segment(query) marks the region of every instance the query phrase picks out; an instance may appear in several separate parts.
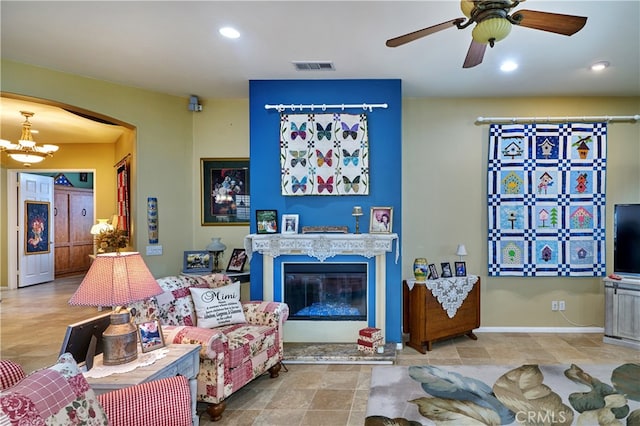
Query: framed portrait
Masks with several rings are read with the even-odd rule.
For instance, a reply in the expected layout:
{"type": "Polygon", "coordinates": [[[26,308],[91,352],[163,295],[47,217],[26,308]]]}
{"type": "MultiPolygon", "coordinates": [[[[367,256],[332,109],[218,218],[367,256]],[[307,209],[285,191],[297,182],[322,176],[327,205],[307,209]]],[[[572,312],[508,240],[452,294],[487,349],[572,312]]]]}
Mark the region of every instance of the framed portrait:
{"type": "Polygon", "coordinates": [[[25,214],[24,247],[24,251],[26,255],[42,254],[50,252],[50,240],[49,236],[50,218],[50,203],[41,201],[25,201],[25,206],[24,210],[25,214]]]}
{"type": "Polygon", "coordinates": [[[442,271],[442,275],[440,275],[444,278],[448,278],[453,276],[452,275],[451,266],[449,262],[442,262],[441,265],[442,271]]]}
{"type": "Polygon", "coordinates": [[[247,259],[247,257],[245,249],[235,248],[233,251],[226,270],[228,272],[242,272],[247,259]]]}
{"type": "Polygon", "coordinates": [[[250,219],[250,190],[249,159],[243,158],[213,159],[209,158],[201,158],[201,225],[249,225],[250,219]]]}
{"type": "Polygon", "coordinates": [[[281,229],[283,234],[287,234],[298,233],[299,218],[299,214],[283,214],[282,219],[282,224],[281,229]]]}
{"type": "Polygon", "coordinates": [[[212,272],[213,268],[213,259],[209,252],[205,250],[206,251],[185,251],[183,259],[183,273],[189,273],[212,272]]]}
{"type": "Polygon", "coordinates": [[[430,264],[428,265],[429,273],[429,279],[430,279],[434,280],[439,278],[439,276],[435,264],[430,264]]]}
{"type": "Polygon", "coordinates": [[[278,232],[278,221],[277,210],[256,210],[256,214],[257,234],[269,234],[278,232]]]}
{"type": "Polygon", "coordinates": [[[369,233],[391,233],[393,221],[393,207],[371,207],[370,216],[370,226],[369,233]]]}
{"type": "Polygon", "coordinates": [[[455,271],[455,276],[459,277],[463,277],[467,275],[466,270],[466,263],[463,261],[456,261],[455,263],[454,261],[455,271]]]}
{"type": "Polygon", "coordinates": [[[164,337],[162,333],[161,326],[158,320],[149,321],[141,323],[137,325],[141,348],[143,353],[164,347],[165,343],[164,337]]]}

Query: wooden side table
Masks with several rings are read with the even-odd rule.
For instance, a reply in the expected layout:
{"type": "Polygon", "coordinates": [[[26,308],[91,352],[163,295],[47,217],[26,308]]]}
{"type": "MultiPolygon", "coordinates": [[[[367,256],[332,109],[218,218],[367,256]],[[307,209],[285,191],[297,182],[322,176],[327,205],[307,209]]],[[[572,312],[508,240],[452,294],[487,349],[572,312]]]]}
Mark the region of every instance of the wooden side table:
{"type": "Polygon", "coordinates": [[[403,331],[409,334],[409,339],[406,344],[424,354],[432,349],[432,345],[434,341],[466,334],[470,339],[477,340],[473,330],[480,326],[480,276],[454,316],[450,318],[437,299],[427,287],[426,282],[415,282],[411,290],[406,280],[403,281],[403,331]]]}
{"type": "MultiPolygon", "coordinates": [[[[197,376],[200,368],[199,357],[200,345],[193,344],[171,344],[164,347],[170,351],[162,358],[149,365],[139,367],[132,371],[124,373],[115,373],[105,377],[96,378],[85,377],[96,394],[102,394],[110,391],[160,379],[181,375],[189,379],[191,395],[193,426],[199,426],[199,418],[196,410],[197,388],[197,376]]],[[[102,355],[97,355],[93,367],[102,366],[102,355]]]]}

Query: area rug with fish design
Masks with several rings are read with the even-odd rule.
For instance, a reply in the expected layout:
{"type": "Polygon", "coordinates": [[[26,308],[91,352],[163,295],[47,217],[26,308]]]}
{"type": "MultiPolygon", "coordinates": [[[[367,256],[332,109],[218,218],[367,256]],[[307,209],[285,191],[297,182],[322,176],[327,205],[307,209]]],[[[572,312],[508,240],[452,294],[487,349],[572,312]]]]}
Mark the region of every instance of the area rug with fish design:
{"type": "Polygon", "coordinates": [[[612,365],[593,364],[525,365],[503,366],[498,365],[412,366],[377,366],[372,369],[370,392],[367,406],[365,426],[470,425],[615,425],[640,426],[640,362],[612,365]]]}

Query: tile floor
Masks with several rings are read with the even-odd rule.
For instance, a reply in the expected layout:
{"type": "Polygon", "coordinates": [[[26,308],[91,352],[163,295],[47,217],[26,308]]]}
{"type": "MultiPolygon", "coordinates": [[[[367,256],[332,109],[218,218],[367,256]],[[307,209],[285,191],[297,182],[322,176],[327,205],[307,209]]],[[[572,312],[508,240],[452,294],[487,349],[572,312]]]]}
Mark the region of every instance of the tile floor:
{"type": "MultiPolygon", "coordinates": [[[[222,420],[214,425],[363,425],[372,365],[310,364],[284,364],[289,371],[282,371],[278,379],[270,379],[267,374],[257,379],[230,397],[222,420]]],[[[502,364],[535,363],[545,364],[578,362],[585,363],[640,362],[640,351],[602,343],[602,334],[578,334],[477,333],[478,341],[473,341],[465,337],[456,338],[434,344],[432,351],[423,355],[408,347],[399,352],[396,364],[405,365],[434,364],[502,364]]],[[[95,308],[69,306],[67,302],[77,287],[80,278],[73,277],[17,290],[3,288],[0,306],[0,351],[2,358],[12,359],[22,364],[28,372],[55,362],[67,325],[98,314],[95,308]]],[[[205,414],[201,416],[201,426],[213,426],[205,414]]]]}

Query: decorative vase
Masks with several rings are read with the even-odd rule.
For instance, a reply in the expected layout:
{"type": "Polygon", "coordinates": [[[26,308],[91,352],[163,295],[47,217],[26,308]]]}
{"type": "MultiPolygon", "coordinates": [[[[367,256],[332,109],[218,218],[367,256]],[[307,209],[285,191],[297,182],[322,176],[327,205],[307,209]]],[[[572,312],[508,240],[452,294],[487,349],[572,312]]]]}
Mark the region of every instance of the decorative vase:
{"type": "Polygon", "coordinates": [[[415,279],[419,281],[426,281],[428,274],[428,262],[426,258],[416,258],[414,261],[413,268],[415,279]]]}

